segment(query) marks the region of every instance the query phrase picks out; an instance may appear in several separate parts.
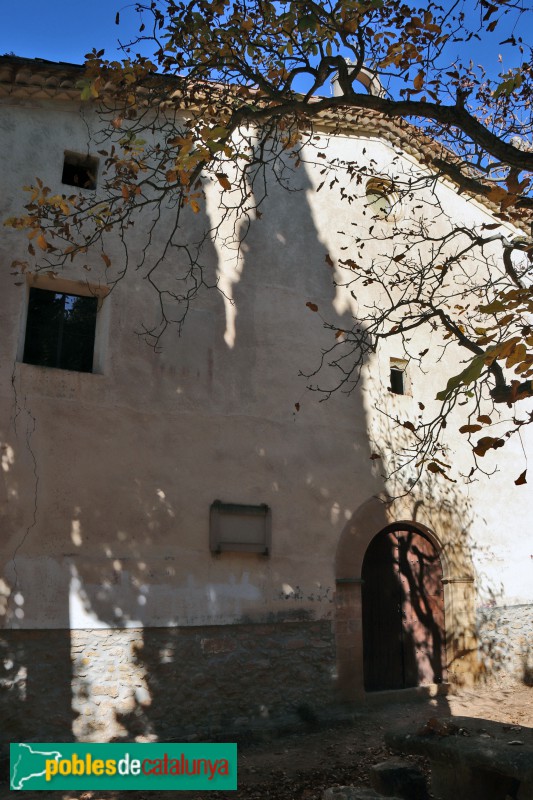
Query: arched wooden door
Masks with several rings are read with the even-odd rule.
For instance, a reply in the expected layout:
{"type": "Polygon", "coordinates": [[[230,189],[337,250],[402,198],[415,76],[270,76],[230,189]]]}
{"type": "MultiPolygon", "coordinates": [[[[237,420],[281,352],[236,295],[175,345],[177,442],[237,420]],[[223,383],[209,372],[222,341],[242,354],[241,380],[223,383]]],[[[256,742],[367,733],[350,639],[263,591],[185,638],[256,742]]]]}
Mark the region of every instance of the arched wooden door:
{"type": "Polygon", "coordinates": [[[430,539],[414,529],[387,529],[374,536],[363,559],[362,576],[363,582],[362,593],[364,680],[366,691],[406,688],[442,682],[446,676],[444,603],[441,562],[437,551],[430,539]]]}

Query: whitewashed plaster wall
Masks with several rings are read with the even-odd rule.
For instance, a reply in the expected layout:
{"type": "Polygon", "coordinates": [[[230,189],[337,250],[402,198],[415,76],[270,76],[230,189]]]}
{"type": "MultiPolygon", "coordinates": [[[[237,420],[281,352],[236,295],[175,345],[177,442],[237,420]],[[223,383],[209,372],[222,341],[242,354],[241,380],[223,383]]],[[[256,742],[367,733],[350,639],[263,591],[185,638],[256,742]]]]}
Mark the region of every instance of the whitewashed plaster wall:
{"type": "MultiPolygon", "coordinates": [[[[360,204],[346,206],[333,193],[317,192],[318,168],[305,167],[297,172],[301,192],[291,195],[272,185],[261,219],[253,222],[237,265],[234,252],[212,245],[206,265],[232,295],[234,306],[213,290],[207,293],[191,309],[181,338],[168,331],[156,354],[136,333],[154,319],[155,296],[134,266],[104,301],[105,314],[99,322],[103,343],[100,373],[87,375],[20,364],[27,285],[10,275],[9,262],[25,256],[25,235],[3,228],[0,240],[0,434],[3,462],[0,484],[1,625],[16,628],[109,627],[224,624],[297,618],[324,619],[332,616],[334,553],[342,530],[355,511],[371,496],[389,490],[370,455],[384,437],[393,436],[376,410],[376,397],[387,395],[389,357],[403,355],[384,348],[369,361],[360,387],[349,398],[339,393],[323,404],[298,374],[315,368],[320,348],[332,340],[305,302],[314,301],[328,318],[347,323],[353,303],[333,287],[325,253],[338,258],[338,225],[358,221],[365,226],[363,185],[360,204]],[[273,509],[272,555],[209,554],[209,505],[216,499],[239,503],[266,503],[273,509]]],[[[468,536],[484,593],[497,593],[498,602],[533,603],[533,559],[528,517],[530,490],[512,483],[524,466],[518,444],[498,456],[501,474],[465,488],[429,478],[403,506],[413,520],[422,501],[427,516],[445,514],[451,537],[468,536]]],[[[2,219],[21,210],[21,187],[38,177],[59,193],[64,150],[94,153],[95,120],[77,105],[23,101],[4,106],[0,120],[1,151],[10,154],[3,164],[0,212],[2,219]]],[[[329,140],[328,153],[347,159],[363,158],[363,148],[371,148],[378,170],[388,175],[395,157],[392,147],[365,133],[329,140]]],[[[430,403],[458,363],[446,359],[427,375],[412,373],[413,397],[389,398],[390,407],[403,404],[408,415],[419,400],[430,403]]],[[[485,210],[443,186],[440,199],[462,221],[488,218],[485,210]]],[[[63,276],[97,286],[107,280],[99,253],[88,253],[86,265],[63,276]]],[[[196,236],[216,213],[217,197],[210,193],[206,211],[188,218],[186,235],[196,236]]],[[[129,234],[130,253],[139,252],[143,242],[143,220],[129,234]]],[[[452,442],[456,459],[465,458],[463,442],[452,442]]],[[[109,254],[116,264],[124,255],[118,242],[109,254]]],[[[173,264],[169,260],[165,280],[171,280],[173,264]]]]}

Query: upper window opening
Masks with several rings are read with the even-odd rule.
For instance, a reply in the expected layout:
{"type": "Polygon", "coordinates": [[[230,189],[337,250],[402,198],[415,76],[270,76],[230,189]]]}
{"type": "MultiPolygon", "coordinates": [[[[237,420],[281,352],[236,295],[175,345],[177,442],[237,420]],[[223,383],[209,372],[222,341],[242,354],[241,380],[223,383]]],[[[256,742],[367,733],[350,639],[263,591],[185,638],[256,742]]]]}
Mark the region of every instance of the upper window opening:
{"type": "Polygon", "coordinates": [[[30,287],[23,359],[24,363],[83,372],[92,372],[98,300],[97,296],[83,296],[52,291],[30,287]]]}
{"type": "Polygon", "coordinates": [[[96,187],[96,183],[99,160],[95,157],[81,154],[69,151],[65,151],[62,178],[62,183],[80,188],[94,190],[96,187]]]}
{"type": "Polygon", "coordinates": [[[390,374],[391,389],[393,393],[401,395],[405,394],[404,377],[404,372],[396,367],[391,367],[390,374]]]}
{"type": "Polygon", "coordinates": [[[393,393],[400,395],[408,394],[407,375],[407,361],[404,359],[390,358],[390,388],[393,393]]]}
{"type": "Polygon", "coordinates": [[[374,217],[381,219],[385,219],[390,216],[398,199],[393,189],[392,183],[379,179],[371,179],[366,186],[366,201],[367,207],[374,217]]]}

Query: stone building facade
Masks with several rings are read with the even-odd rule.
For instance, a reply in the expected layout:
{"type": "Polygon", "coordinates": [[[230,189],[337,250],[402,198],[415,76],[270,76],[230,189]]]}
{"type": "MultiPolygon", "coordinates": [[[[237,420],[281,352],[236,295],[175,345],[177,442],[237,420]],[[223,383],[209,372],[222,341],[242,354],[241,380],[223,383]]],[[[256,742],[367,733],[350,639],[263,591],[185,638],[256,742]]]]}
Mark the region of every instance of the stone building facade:
{"type": "MultiPolygon", "coordinates": [[[[3,730],[8,739],[95,740],[211,735],[331,714],[343,704],[365,702],[364,558],[378,534],[400,549],[403,531],[420,539],[439,563],[442,671],[422,675],[409,684],[470,680],[496,663],[522,680],[531,675],[533,576],[529,494],[512,483],[521,451],[509,446],[500,458],[501,476],[462,488],[430,476],[410,494],[388,503],[393,490],[371,457],[375,443],[395,436],[376,409],[380,402],[411,415],[419,402],[432,403],[440,375],[410,371],[410,393],[389,392],[391,362],[403,355],[384,347],[365,364],[361,386],[348,397],[339,392],[320,404],[299,373],[311,372],[330,335],[305,305],[310,300],[342,324],[355,310],[353,299],[333,286],[324,254],[338,254],[341,225],[366,224],[364,182],[358,200],[348,206],[335,195],[317,192],[319,169],[300,170],[294,195],[273,184],[239,256],[213,240],[205,263],[226,294],[207,291],[189,311],[182,335],[165,334],[156,353],[136,334],[153,323],[158,301],[140,272],[131,268],[110,292],[101,255],[89,251],[86,264],[56,276],[27,270],[22,277],[9,274],[12,260],[26,258],[26,235],[3,227],[0,242],[0,444],[0,671],[3,730]],[[42,310],[52,295],[69,308],[70,298],[96,298],[93,362],[89,370],[53,367],[28,354],[32,319],[39,339],[42,310]],[[510,620],[504,643],[498,619],[510,620]],[[220,545],[212,545],[216,518],[220,545]]],[[[97,114],[90,105],[80,103],[74,66],[0,58],[0,134],[4,156],[0,210],[3,219],[21,211],[23,187],[39,177],[55,192],[63,192],[67,153],[97,158],[97,114]]],[[[359,120],[337,134],[323,133],[330,157],[358,159],[370,150],[380,173],[417,168],[416,154],[396,130],[359,120]]],[[[444,183],[438,190],[441,205],[463,221],[491,220],[490,212],[444,183]]],[[[187,233],[194,241],[217,215],[217,199],[213,192],[201,213],[192,216],[187,233]]],[[[143,221],[130,234],[130,253],[143,247],[143,221]]],[[[402,688],[402,676],[384,676],[380,688],[402,688]]],[[[464,458],[463,443],[454,444],[455,459],[464,458]]],[[[112,259],[122,258],[118,240],[112,259]]],[[[454,366],[443,360],[442,376],[454,366]]]]}

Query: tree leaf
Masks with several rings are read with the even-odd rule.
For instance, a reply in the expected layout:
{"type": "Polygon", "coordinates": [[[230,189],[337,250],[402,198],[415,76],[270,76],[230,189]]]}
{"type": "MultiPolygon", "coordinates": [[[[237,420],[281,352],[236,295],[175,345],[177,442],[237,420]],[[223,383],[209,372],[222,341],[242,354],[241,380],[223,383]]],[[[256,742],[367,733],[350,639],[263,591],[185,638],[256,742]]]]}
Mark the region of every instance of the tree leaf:
{"type": "Polygon", "coordinates": [[[490,304],[484,305],[479,305],[479,310],[485,313],[490,314],[505,311],[507,307],[501,300],[493,300],[490,304]]]}
{"type": "Polygon", "coordinates": [[[85,86],[84,87],[81,92],[80,96],[82,101],[87,101],[91,99],[92,95],[91,85],[90,84],[85,86]]]}
{"type": "Polygon", "coordinates": [[[308,307],[311,311],[316,312],[318,312],[318,307],[316,304],[309,301],[306,303],[306,307],[308,307]]]}
{"type": "Polygon", "coordinates": [[[477,443],[473,450],[476,455],[483,457],[489,449],[497,449],[504,446],[504,440],[494,437],[482,437],[477,443]]]}
{"type": "Polygon", "coordinates": [[[462,385],[468,385],[479,378],[485,365],[485,354],[475,356],[467,367],[458,375],[454,376],[448,380],[446,389],[438,393],[436,399],[444,401],[457,389],[462,385]]]}
{"type": "Polygon", "coordinates": [[[229,191],[231,190],[231,184],[227,176],[223,173],[216,173],[216,177],[218,181],[224,190],[229,191]]]}
{"type": "Polygon", "coordinates": [[[460,433],[473,433],[477,432],[482,429],[482,426],[478,424],[468,424],[460,427],[459,430],[460,433]]]}
{"type": "Polygon", "coordinates": [[[506,368],[510,368],[523,361],[526,357],[527,353],[526,346],[522,343],[518,343],[513,347],[512,351],[508,357],[505,364],[506,368]]]}
{"type": "Polygon", "coordinates": [[[518,478],[514,481],[515,485],[523,485],[527,483],[526,477],[527,471],[527,469],[522,472],[518,478]]]}
{"type": "Polygon", "coordinates": [[[416,76],[413,83],[416,90],[419,91],[423,88],[424,84],[425,74],[423,70],[420,70],[416,76]]]}

